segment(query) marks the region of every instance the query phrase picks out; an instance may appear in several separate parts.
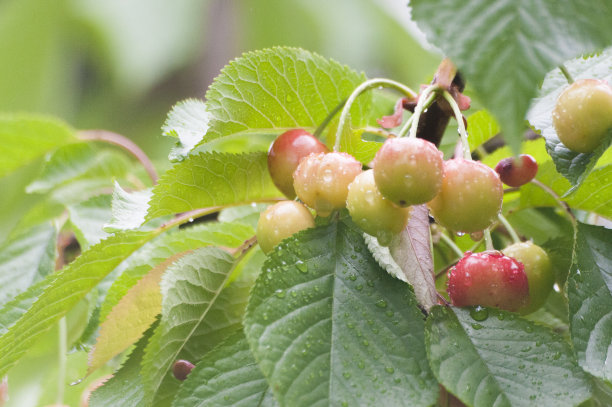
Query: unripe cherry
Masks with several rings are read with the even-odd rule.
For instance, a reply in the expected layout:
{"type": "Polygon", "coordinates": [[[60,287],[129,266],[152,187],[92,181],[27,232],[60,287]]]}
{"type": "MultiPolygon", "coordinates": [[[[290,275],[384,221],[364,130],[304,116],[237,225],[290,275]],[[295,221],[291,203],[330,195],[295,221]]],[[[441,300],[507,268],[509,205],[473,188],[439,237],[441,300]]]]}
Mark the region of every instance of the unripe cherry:
{"type": "Polygon", "coordinates": [[[531,181],[536,176],[538,168],[537,163],[533,157],[525,154],[521,154],[517,158],[511,157],[503,159],[496,165],[495,170],[499,175],[502,182],[507,185],[513,187],[519,187],[531,181]]]}
{"type": "Polygon", "coordinates": [[[537,310],[545,303],[552,290],[554,282],[554,275],[551,262],[547,253],[540,247],[529,241],[512,244],[502,251],[505,255],[513,258],[522,263],[524,266],[528,281],[530,298],[528,303],[518,311],[523,314],[528,314],[537,310]]]}
{"type": "Polygon", "coordinates": [[[470,233],[479,231],[488,227],[494,222],[501,210],[503,195],[503,188],[498,174],[487,166],[479,162],[460,158],[448,160],[444,164],[444,172],[441,191],[429,204],[432,215],[439,224],[455,232],[470,233]]]}
{"type": "Polygon", "coordinates": [[[569,149],[581,153],[589,153],[593,151],[603,142],[612,126],[612,88],[605,80],[589,79],[582,79],[576,81],[563,91],[559,97],[552,113],[553,126],[561,142],[569,149]]]}
{"type": "Polygon", "coordinates": [[[385,141],[373,160],[374,175],[377,187],[383,195],[394,203],[402,207],[426,203],[435,197],[442,185],[443,165],[443,155],[433,143],[419,138],[392,138],[385,141]]]}
{"type": "Polygon", "coordinates": [[[318,216],[328,216],[333,210],[345,208],[348,191],[348,186],[362,170],[362,164],[349,154],[341,152],[312,154],[304,158],[298,166],[294,174],[294,186],[297,196],[307,205],[316,210],[318,216]]]}
{"type": "Polygon", "coordinates": [[[260,215],[256,231],[257,240],[262,251],[267,254],[279,243],[283,240],[302,230],[315,226],[314,219],[311,213],[305,206],[298,202],[294,201],[282,201],[266,208],[260,215]]]}
{"type": "Polygon", "coordinates": [[[407,223],[410,215],[410,208],[402,208],[395,205],[389,200],[384,197],[378,190],[375,182],[373,170],[368,170],[356,176],[352,183],[348,186],[347,207],[349,212],[354,222],[367,233],[376,237],[381,245],[386,246],[391,242],[393,236],[397,234],[403,230],[407,223]]]}
{"type": "Polygon", "coordinates": [[[282,193],[290,199],[292,199],[296,196],[293,185],[293,174],[302,158],[307,156],[312,153],[328,152],[327,147],[312,135],[304,130],[300,129],[292,129],[281,134],[272,144],[268,153],[268,168],[274,183],[282,193]]]}
{"type": "Polygon", "coordinates": [[[479,253],[466,252],[463,258],[449,270],[447,290],[453,305],[461,307],[466,306],[488,306],[513,311],[517,311],[526,305],[529,299],[529,287],[527,277],[522,263],[497,251],[488,251],[479,253]]]}

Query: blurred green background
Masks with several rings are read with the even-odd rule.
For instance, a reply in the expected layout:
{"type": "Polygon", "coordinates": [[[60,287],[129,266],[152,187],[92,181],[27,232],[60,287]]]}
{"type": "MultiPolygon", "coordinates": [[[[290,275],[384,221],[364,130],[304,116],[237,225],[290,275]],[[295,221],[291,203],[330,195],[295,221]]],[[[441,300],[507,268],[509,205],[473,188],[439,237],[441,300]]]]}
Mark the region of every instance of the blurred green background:
{"type": "MultiPolygon", "coordinates": [[[[416,87],[431,77],[441,57],[423,49],[413,37],[406,0],[109,0],[0,0],[0,112],[34,112],[58,116],[77,129],[107,129],[132,138],[155,162],[160,172],[170,165],[167,155],[174,140],[162,136],[160,130],[167,113],[176,102],[190,97],[203,98],[207,87],[223,66],[246,51],[279,45],[301,47],[335,59],[373,77],[382,75],[416,87]]],[[[38,174],[40,162],[0,179],[0,243],[39,197],[25,194],[24,187],[38,174]]]]}

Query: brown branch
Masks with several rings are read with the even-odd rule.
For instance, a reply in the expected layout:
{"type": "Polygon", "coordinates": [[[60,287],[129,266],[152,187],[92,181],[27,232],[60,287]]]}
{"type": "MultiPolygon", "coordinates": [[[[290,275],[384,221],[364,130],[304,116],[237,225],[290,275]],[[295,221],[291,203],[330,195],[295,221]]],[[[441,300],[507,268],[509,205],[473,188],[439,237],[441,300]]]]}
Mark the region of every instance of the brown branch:
{"type": "Polygon", "coordinates": [[[78,132],[77,137],[82,140],[93,141],[100,141],[119,146],[134,156],[142,165],[146,171],[153,183],[156,184],[158,179],[158,175],[153,164],[149,158],[140,147],[129,139],[117,133],[105,130],[96,129],[94,130],[83,130],[78,132]]]}

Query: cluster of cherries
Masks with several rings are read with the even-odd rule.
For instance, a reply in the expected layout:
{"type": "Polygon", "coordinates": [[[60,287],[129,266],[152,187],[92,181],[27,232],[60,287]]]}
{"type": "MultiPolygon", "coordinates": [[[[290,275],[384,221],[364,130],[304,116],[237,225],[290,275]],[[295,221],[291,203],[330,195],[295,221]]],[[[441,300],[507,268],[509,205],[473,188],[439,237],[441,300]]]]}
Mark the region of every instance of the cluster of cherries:
{"type": "MultiPolygon", "coordinates": [[[[332,152],[314,136],[302,129],[293,129],[282,134],[273,142],[268,155],[268,166],[273,182],[289,200],[270,206],[261,214],[257,229],[257,238],[262,250],[267,253],[282,240],[301,230],[315,226],[312,210],[320,217],[327,217],[334,211],[346,207],[355,223],[365,232],[375,237],[384,247],[407,225],[413,205],[427,204],[436,222],[451,231],[461,233],[477,233],[491,226],[500,214],[503,196],[502,182],[510,187],[519,187],[534,179],[538,166],[530,155],[504,159],[493,170],[480,162],[458,157],[444,162],[442,153],[431,142],[417,138],[388,138],[377,153],[368,170],[362,170],[362,164],[349,154],[342,152],[332,152]]],[[[455,306],[481,305],[526,313],[534,311],[544,303],[553,286],[554,279],[549,258],[544,250],[531,242],[519,242],[501,251],[489,250],[479,253],[467,252],[448,273],[448,294],[455,306]]],[[[602,143],[612,125],[612,88],[604,81],[588,79],[575,82],[562,93],[553,112],[553,124],[561,141],[574,152],[590,152],[602,143]]]]}

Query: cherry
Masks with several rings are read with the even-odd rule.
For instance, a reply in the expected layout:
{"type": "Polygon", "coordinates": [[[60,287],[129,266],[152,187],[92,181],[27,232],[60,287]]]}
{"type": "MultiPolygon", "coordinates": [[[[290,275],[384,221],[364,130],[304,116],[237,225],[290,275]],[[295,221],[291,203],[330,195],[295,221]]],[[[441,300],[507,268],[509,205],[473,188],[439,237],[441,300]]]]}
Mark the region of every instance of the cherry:
{"type": "Polygon", "coordinates": [[[186,380],[187,377],[191,371],[195,366],[190,362],[186,360],[177,360],[173,365],[172,369],[174,377],[179,380],[182,381],[186,380]]]}
{"type": "Polygon", "coordinates": [[[533,157],[522,153],[518,158],[510,157],[500,160],[500,161],[495,168],[495,170],[499,175],[502,182],[507,185],[513,187],[519,187],[526,184],[534,178],[538,169],[537,163],[533,157]]]}
{"type": "Polygon", "coordinates": [[[410,208],[401,208],[396,206],[389,200],[384,197],[378,189],[376,185],[373,170],[368,170],[356,176],[352,183],[349,185],[346,205],[353,220],[357,225],[367,233],[376,237],[381,245],[386,246],[390,243],[393,236],[402,231],[407,224],[410,213],[410,208]]]}
{"type": "Polygon", "coordinates": [[[314,218],[308,209],[300,203],[295,201],[282,201],[266,208],[260,215],[256,231],[257,240],[262,251],[267,254],[279,243],[286,238],[304,229],[314,227],[314,218]]]}
{"type": "Polygon", "coordinates": [[[282,193],[290,199],[294,199],[296,195],[293,186],[293,174],[301,159],[312,153],[328,152],[327,147],[312,135],[304,130],[300,129],[292,129],[281,134],[271,145],[268,154],[268,168],[274,183],[282,193]]]}
{"type": "Polygon", "coordinates": [[[458,263],[449,270],[448,277],[448,285],[447,290],[453,305],[461,307],[477,305],[495,307],[511,311],[517,311],[526,305],[529,299],[529,287],[527,277],[522,263],[497,251],[488,251],[474,254],[468,251],[458,263]]]}
{"type": "Polygon", "coordinates": [[[416,138],[393,138],[387,140],[377,153],[373,161],[374,175],[377,187],[383,195],[394,203],[402,207],[426,203],[435,197],[442,185],[443,162],[443,155],[431,142],[416,138]]]}
{"type": "Polygon", "coordinates": [[[552,113],[553,125],[560,140],[570,150],[581,153],[589,153],[596,149],[604,140],[612,126],[612,89],[606,81],[594,79],[583,79],[576,81],[562,92],[557,101],[552,113]]]}
{"type": "Polygon", "coordinates": [[[498,174],[487,166],[479,162],[459,158],[449,160],[444,163],[444,172],[441,191],[429,204],[432,215],[439,224],[455,232],[471,233],[485,229],[493,223],[501,209],[503,194],[503,188],[498,174]]]}
{"type": "Polygon", "coordinates": [[[530,297],[529,303],[518,311],[524,314],[528,314],[540,308],[545,302],[552,289],[554,282],[554,276],[550,259],[546,252],[540,247],[534,244],[530,240],[526,242],[516,243],[503,250],[504,254],[515,259],[523,264],[528,281],[530,297]]]}
{"type": "Polygon", "coordinates": [[[303,159],[298,166],[294,174],[294,187],[298,197],[307,205],[316,210],[318,216],[328,216],[333,210],[345,207],[348,190],[348,186],[362,170],[362,164],[349,154],[341,152],[311,154],[303,159]]]}

